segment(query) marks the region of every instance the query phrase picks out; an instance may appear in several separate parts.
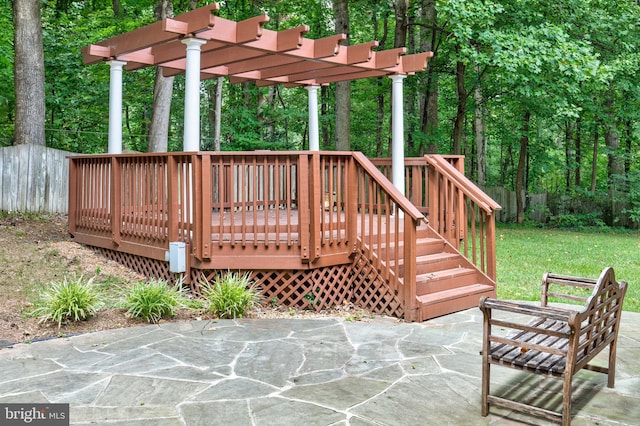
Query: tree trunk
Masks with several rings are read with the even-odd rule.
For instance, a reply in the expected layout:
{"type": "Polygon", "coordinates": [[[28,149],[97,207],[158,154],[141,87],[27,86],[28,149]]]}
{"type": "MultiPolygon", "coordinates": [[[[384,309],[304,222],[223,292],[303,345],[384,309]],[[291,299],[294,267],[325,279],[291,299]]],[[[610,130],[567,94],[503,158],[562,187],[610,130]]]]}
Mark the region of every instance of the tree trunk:
{"type": "Polygon", "coordinates": [[[476,72],[478,76],[478,80],[474,89],[474,96],[475,110],[474,125],[476,148],[477,172],[477,182],[479,186],[484,186],[486,183],[486,123],[483,109],[484,107],[484,97],[480,70],[479,66],[476,66],[476,72]]]}
{"type": "Polygon", "coordinates": [[[567,121],[565,124],[565,186],[565,192],[570,191],[572,183],[572,176],[574,169],[574,158],[575,154],[574,143],[575,145],[574,136],[574,130],[572,121],[567,121]]]}
{"type": "Polygon", "coordinates": [[[622,176],[624,173],[624,163],[618,152],[620,145],[620,139],[614,115],[612,111],[613,104],[613,100],[611,97],[605,101],[605,110],[608,111],[608,116],[609,122],[606,124],[604,137],[608,152],[608,175],[610,179],[614,178],[616,176],[622,176]]]}
{"type": "Polygon", "coordinates": [[[45,100],[44,59],[42,35],[40,0],[13,0],[14,44],[15,55],[14,64],[14,82],[16,110],[14,135],[15,145],[24,144],[45,145],[45,100]]]}
{"type": "MultiPolygon", "coordinates": [[[[613,224],[615,219],[620,219],[620,213],[624,204],[620,201],[621,193],[624,189],[624,161],[619,152],[620,146],[620,137],[613,108],[613,98],[611,94],[604,104],[608,121],[605,125],[605,130],[604,137],[607,150],[608,162],[607,166],[608,176],[608,195],[611,208],[611,217],[607,223],[613,224]]],[[[624,221],[619,221],[618,225],[625,226],[624,221]]]]}
{"type": "MultiPolygon", "coordinates": [[[[335,149],[339,151],[350,151],[350,82],[336,82],[335,119],[335,149]]],[[[335,32],[346,34],[346,39],[341,43],[344,45],[349,45],[349,23],[348,0],[334,0],[333,6],[335,17],[335,32]]]]}
{"type": "Polygon", "coordinates": [[[528,137],[530,121],[530,111],[526,110],[523,120],[523,128],[520,143],[520,151],[517,171],[516,180],[516,193],[517,215],[517,223],[522,224],[524,221],[524,200],[525,192],[524,181],[529,138],[528,137]]]}
{"type": "Polygon", "coordinates": [[[575,168],[574,181],[575,187],[581,187],[581,164],[582,158],[581,135],[582,120],[579,117],[576,122],[575,147],[575,168]]]}
{"type": "MultiPolygon", "coordinates": [[[[171,99],[172,99],[174,77],[164,77],[162,74],[162,68],[157,67],[156,71],[152,111],[152,117],[148,137],[148,152],[168,152],[168,137],[170,118],[171,99]]],[[[155,16],[157,20],[161,20],[173,17],[173,9],[172,0],[159,0],[155,9],[155,16]]]]}
{"type": "Polygon", "coordinates": [[[328,110],[327,100],[328,96],[327,91],[327,86],[321,86],[320,93],[320,121],[322,142],[321,146],[327,147],[330,146],[330,133],[330,123],[327,117],[329,113],[328,110]]]}
{"type": "Polygon", "coordinates": [[[122,17],[122,9],[121,5],[120,0],[112,0],[112,8],[114,16],[114,17],[118,18],[122,17]]]}
{"type": "MultiPolygon", "coordinates": [[[[407,29],[407,18],[408,0],[395,0],[394,5],[396,18],[395,21],[394,48],[406,47],[407,29]]],[[[393,135],[388,140],[388,156],[391,157],[393,149],[393,135]]],[[[389,120],[389,128],[393,129],[393,114],[391,114],[389,120]]],[[[404,134],[403,139],[404,141],[404,134]]]]}
{"type": "Polygon", "coordinates": [[[378,106],[377,108],[376,143],[376,158],[381,158],[383,151],[383,139],[384,113],[385,104],[384,99],[384,95],[382,91],[383,84],[382,77],[377,77],[377,88],[378,92],[377,101],[378,106]]]}
{"type": "Polygon", "coordinates": [[[222,98],[224,78],[222,77],[218,77],[216,87],[215,107],[214,108],[215,113],[214,126],[214,151],[219,152],[221,149],[221,116],[222,98]]]}
{"type": "MultiPolygon", "coordinates": [[[[377,108],[376,143],[376,157],[380,159],[383,155],[384,124],[385,108],[385,94],[383,90],[383,77],[379,77],[376,79],[377,91],[377,108]]],[[[388,36],[388,22],[389,14],[385,11],[383,18],[383,32],[379,42],[378,50],[383,50],[388,36]]],[[[378,17],[376,12],[374,12],[372,17],[374,28],[374,34],[377,35],[378,31],[378,17]]]]}
{"type": "Polygon", "coordinates": [[[457,109],[453,132],[453,155],[462,155],[462,150],[464,134],[464,122],[466,111],[466,106],[467,94],[464,81],[465,75],[465,66],[463,62],[457,62],[456,67],[456,87],[457,109]]]}
{"type": "MultiPolygon", "coordinates": [[[[438,128],[439,124],[438,113],[438,77],[432,60],[429,65],[426,71],[426,89],[421,104],[420,120],[421,124],[421,130],[426,136],[426,144],[421,146],[419,153],[421,155],[428,153],[438,153],[438,128]]],[[[434,51],[436,48],[437,32],[436,28],[437,20],[437,14],[435,4],[435,0],[424,0],[422,3],[420,20],[426,24],[420,28],[420,41],[421,39],[420,51],[424,52],[429,51],[434,51]],[[435,29],[426,28],[428,25],[435,29]]]]}
{"type": "Polygon", "coordinates": [[[599,131],[598,127],[599,125],[597,117],[595,120],[593,138],[594,139],[593,146],[592,164],[591,171],[591,192],[595,194],[597,179],[597,169],[599,141],[599,131]]]}

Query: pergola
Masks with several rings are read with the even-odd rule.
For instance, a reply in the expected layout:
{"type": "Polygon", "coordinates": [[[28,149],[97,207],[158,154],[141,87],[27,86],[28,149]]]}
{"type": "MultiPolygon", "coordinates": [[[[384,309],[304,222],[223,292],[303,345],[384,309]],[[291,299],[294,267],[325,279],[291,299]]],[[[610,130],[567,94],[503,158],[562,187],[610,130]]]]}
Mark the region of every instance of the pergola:
{"type": "Polygon", "coordinates": [[[254,80],[258,86],[281,84],[287,87],[307,87],[308,93],[310,150],[319,150],[318,103],[317,92],[320,86],[336,82],[383,76],[392,78],[392,153],[393,185],[404,193],[404,147],[403,80],[406,76],[425,69],[432,52],[427,52],[407,55],[404,47],[375,52],[378,43],[374,41],[345,47],[339,43],[347,37],[343,33],[319,39],[304,38],[309,29],[306,25],[279,31],[270,30],[263,27],[270,19],[265,14],[237,22],[212,15],[220,7],[214,3],[87,46],[82,49],[84,64],[107,62],[110,66],[109,132],[108,153],[118,154],[122,152],[122,72],[135,70],[150,66],[161,66],[165,77],[185,73],[184,151],[198,151],[200,144],[200,80],[228,76],[232,84],[254,80]]]}

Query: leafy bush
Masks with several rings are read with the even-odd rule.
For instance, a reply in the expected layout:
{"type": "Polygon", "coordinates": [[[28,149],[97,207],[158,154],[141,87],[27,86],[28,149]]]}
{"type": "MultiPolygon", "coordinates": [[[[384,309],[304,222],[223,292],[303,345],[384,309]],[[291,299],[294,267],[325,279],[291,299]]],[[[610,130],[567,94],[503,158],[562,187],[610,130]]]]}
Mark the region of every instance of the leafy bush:
{"type": "Polygon", "coordinates": [[[40,300],[36,303],[37,308],[31,314],[40,317],[40,322],[53,321],[58,323],[58,328],[60,328],[63,321],[70,321],[74,322],[87,319],[94,315],[101,306],[97,290],[93,286],[94,276],[85,283],[83,277],[81,276],[69,281],[65,276],[64,281],[52,283],[50,288],[46,290],[40,295],[40,300]]]}
{"type": "Polygon", "coordinates": [[[593,212],[591,213],[561,214],[551,217],[549,224],[551,226],[567,229],[583,229],[589,227],[602,228],[606,228],[606,225],[601,218],[601,214],[598,212],[593,212]]]}
{"type": "Polygon", "coordinates": [[[122,305],[132,317],[141,318],[151,323],[157,323],[161,318],[175,315],[177,309],[185,305],[186,298],[182,285],[182,281],[178,281],[174,286],[170,286],[166,281],[153,279],[147,282],[140,282],[125,292],[125,300],[122,305]]]}
{"type": "Polygon", "coordinates": [[[209,305],[210,312],[221,318],[234,318],[242,317],[248,309],[261,302],[261,297],[260,291],[255,283],[250,282],[249,278],[250,274],[231,273],[230,271],[220,276],[219,276],[211,283],[205,280],[202,284],[203,290],[202,292],[209,305]]]}

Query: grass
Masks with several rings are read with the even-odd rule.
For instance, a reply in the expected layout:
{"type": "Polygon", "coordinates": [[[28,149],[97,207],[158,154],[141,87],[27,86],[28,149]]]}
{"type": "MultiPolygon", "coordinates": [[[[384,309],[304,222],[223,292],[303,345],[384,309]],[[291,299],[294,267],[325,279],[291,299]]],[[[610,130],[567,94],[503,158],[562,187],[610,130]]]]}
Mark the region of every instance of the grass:
{"type": "Polygon", "coordinates": [[[210,312],[216,315],[220,318],[241,318],[248,309],[261,302],[261,295],[259,289],[249,279],[249,272],[243,275],[229,271],[217,277],[212,283],[203,279],[202,285],[203,289],[202,293],[208,303],[210,312]]]}
{"type": "Polygon", "coordinates": [[[157,323],[161,318],[174,316],[177,310],[185,305],[186,297],[183,290],[181,280],[172,286],[168,285],[166,281],[153,279],[146,282],[140,282],[133,287],[127,290],[124,296],[125,300],[122,305],[133,318],[141,318],[151,323],[157,323]]]}
{"type": "Polygon", "coordinates": [[[640,237],[634,233],[570,231],[551,229],[525,228],[509,226],[499,226],[496,233],[498,297],[503,299],[520,300],[540,300],[540,282],[545,271],[569,275],[597,278],[605,267],[610,266],[614,268],[617,280],[628,281],[628,286],[623,309],[629,311],[640,312],[640,237]]]}
{"type": "Polygon", "coordinates": [[[63,321],[78,321],[85,320],[94,315],[99,309],[101,305],[97,291],[93,285],[93,277],[85,282],[83,276],[68,280],[65,276],[64,281],[51,283],[50,287],[42,292],[41,297],[32,315],[40,317],[40,322],[46,322],[48,321],[57,322],[59,329],[63,321]]]}

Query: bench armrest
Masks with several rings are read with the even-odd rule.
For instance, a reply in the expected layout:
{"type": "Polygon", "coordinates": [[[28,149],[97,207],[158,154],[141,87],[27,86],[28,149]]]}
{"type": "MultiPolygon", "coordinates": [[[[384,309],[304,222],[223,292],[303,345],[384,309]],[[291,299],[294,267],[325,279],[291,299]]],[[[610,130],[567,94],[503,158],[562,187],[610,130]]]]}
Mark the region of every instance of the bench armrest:
{"type": "Polygon", "coordinates": [[[488,297],[483,297],[480,301],[479,306],[482,311],[486,314],[492,310],[496,310],[532,316],[569,322],[570,318],[576,312],[569,309],[565,309],[557,307],[545,306],[538,306],[530,304],[495,299],[488,297]]]}

